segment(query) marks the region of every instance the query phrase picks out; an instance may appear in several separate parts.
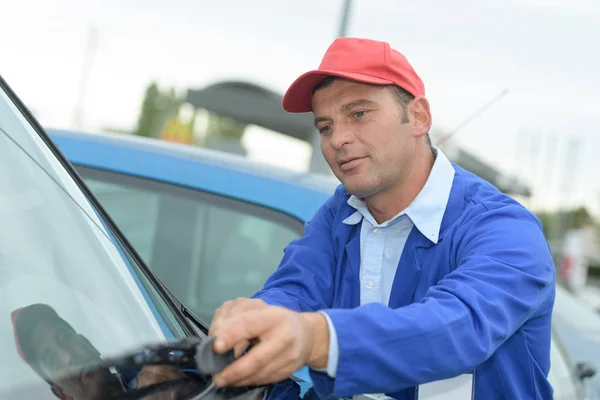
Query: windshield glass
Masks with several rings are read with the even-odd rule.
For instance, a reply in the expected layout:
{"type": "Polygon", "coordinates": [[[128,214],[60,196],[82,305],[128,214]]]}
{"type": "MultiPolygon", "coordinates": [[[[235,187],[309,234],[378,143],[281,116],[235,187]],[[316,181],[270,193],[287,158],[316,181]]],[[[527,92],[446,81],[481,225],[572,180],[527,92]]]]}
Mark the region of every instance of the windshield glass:
{"type": "Polygon", "coordinates": [[[48,388],[48,374],[72,363],[75,357],[48,349],[64,348],[70,343],[78,354],[107,357],[114,357],[149,343],[160,342],[185,335],[182,326],[178,325],[171,311],[133,261],[127,257],[83,193],[37,133],[11,101],[7,93],[0,89],[0,205],[0,335],[2,346],[0,361],[0,399],[55,398],[48,388]],[[39,362],[34,365],[30,361],[34,357],[39,362]],[[41,391],[31,391],[38,386],[41,391]]]}

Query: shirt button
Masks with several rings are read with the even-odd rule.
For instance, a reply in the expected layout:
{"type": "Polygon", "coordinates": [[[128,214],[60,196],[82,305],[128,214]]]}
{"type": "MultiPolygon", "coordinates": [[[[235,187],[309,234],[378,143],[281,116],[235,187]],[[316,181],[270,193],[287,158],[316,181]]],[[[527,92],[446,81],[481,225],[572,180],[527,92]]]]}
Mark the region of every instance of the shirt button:
{"type": "Polygon", "coordinates": [[[374,282],[371,280],[369,280],[366,285],[367,289],[372,290],[374,287],[374,282]]]}
{"type": "Polygon", "coordinates": [[[375,228],[373,231],[373,232],[375,235],[379,235],[380,234],[380,230],[379,228],[375,228]]]}

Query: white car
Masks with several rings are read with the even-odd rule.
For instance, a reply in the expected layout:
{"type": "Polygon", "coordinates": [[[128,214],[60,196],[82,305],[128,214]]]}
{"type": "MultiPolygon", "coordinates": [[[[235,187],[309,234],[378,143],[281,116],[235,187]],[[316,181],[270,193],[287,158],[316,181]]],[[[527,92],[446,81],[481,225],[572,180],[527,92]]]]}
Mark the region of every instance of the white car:
{"type": "Polygon", "coordinates": [[[198,347],[206,340],[207,326],[185,310],[181,303],[171,295],[129,246],[70,165],[62,156],[42,129],[4,81],[0,78],[0,262],[0,400],[56,399],[56,394],[72,399],[140,399],[161,392],[175,399],[252,399],[263,394],[266,388],[215,388],[211,375],[201,372],[206,358],[196,358],[198,347]]]}

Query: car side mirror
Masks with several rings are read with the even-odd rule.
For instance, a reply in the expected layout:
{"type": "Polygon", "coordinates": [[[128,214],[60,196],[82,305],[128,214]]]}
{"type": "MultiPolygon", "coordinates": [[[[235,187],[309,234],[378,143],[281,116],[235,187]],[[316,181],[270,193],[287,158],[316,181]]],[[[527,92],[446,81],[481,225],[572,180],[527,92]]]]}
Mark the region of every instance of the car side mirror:
{"type": "Polygon", "coordinates": [[[593,364],[585,362],[581,362],[576,364],[576,374],[579,379],[582,380],[595,376],[597,371],[596,367],[593,364]]]}

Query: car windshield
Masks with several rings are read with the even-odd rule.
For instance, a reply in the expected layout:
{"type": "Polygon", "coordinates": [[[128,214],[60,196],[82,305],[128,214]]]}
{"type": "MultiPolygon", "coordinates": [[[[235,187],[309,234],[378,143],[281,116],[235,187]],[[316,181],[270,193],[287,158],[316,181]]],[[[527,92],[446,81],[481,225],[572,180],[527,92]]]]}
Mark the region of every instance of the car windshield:
{"type": "Polygon", "coordinates": [[[105,357],[114,357],[149,343],[156,343],[184,336],[186,329],[132,258],[128,256],[65,168],[11,99],[8,88],[0,88],[0,201],[0,327],[1,354],[0,361],[0,399],[55,398],[42,378],[48,381],[48,372],[61,366],[60,354],[49,352],[49,347],[77,341],[85,351],[105,357]],[[48,324],[42,334],[35,330],[43,325],[41,321],[48,324]],[[45,384],[40,392],[28,390],[45,384]],[[40,363],[36,365],[30,362],[34,355],[40,363]]]}

